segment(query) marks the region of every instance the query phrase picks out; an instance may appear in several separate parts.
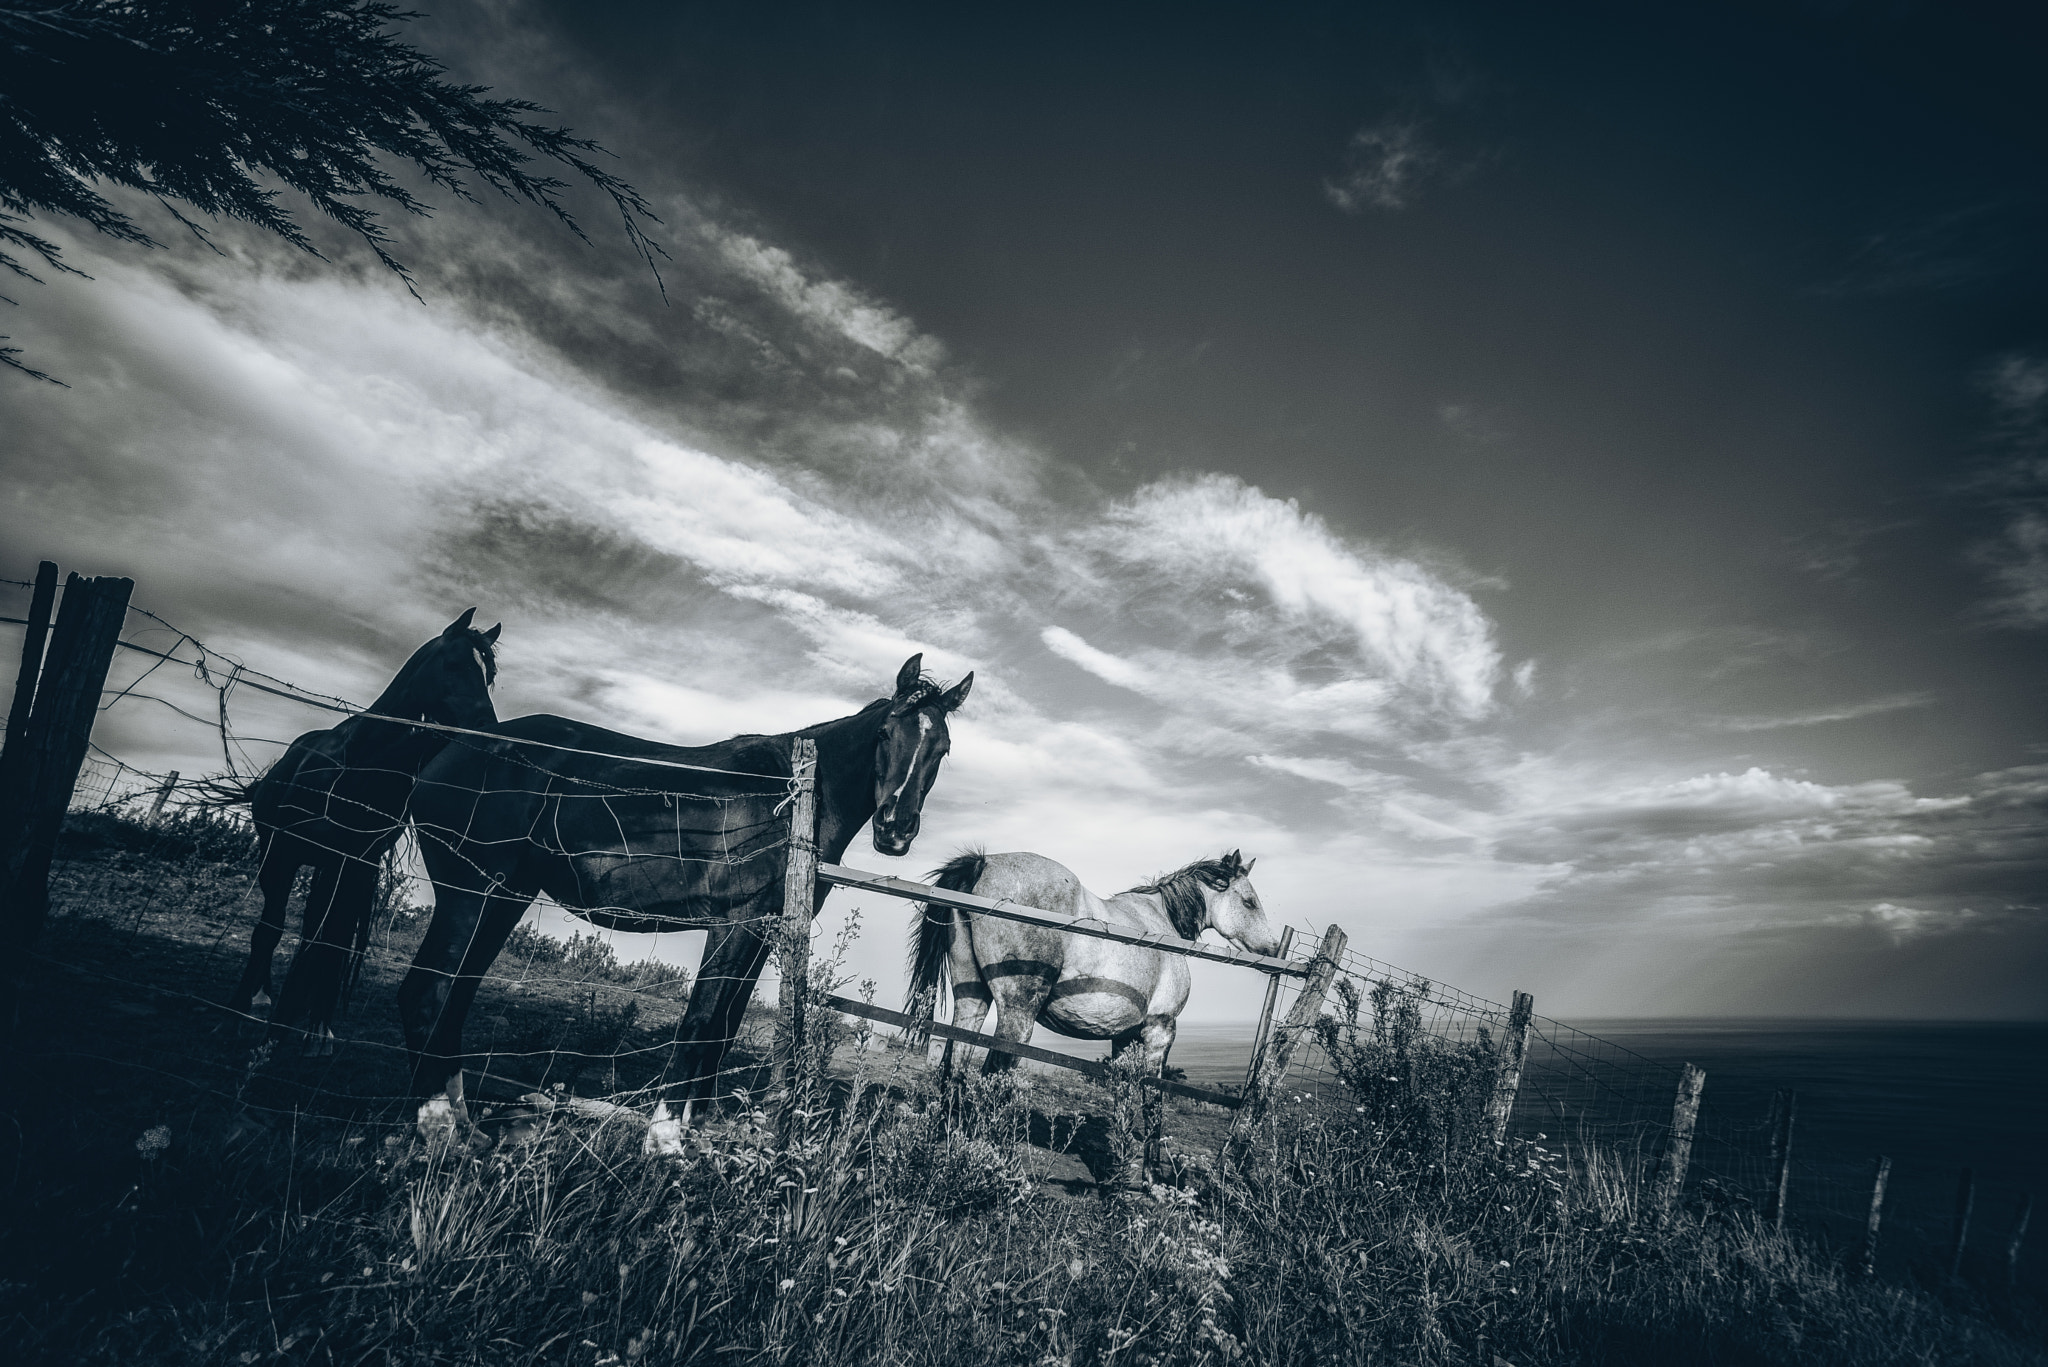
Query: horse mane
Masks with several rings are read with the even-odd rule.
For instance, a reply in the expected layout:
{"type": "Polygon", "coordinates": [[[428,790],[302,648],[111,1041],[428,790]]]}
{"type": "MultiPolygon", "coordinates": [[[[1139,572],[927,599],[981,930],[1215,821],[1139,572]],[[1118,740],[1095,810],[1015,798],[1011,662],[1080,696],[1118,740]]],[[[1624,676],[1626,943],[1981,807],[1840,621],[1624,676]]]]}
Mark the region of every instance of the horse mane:
{"type": "Polygon", "coordinates": [[[1219,891],[1227,887],[1243,870],[1238,863],[1228,857],[1197,860],[1150,883],[1129,889],[1131,893],[1158,894],[1161,898],[1167,915],[1177,934],[1191,941],[1198,937],[1203,926],[1206,904],[1200,890],[1203,886],[1219,891]]]}
{"type": "Polygon", "coordinates": [[[886,700],[893,710],[913,711],[926,705],[943,692],[946,686],[928,673],[921,673],[913,688],[906,694],[886,700]]]}

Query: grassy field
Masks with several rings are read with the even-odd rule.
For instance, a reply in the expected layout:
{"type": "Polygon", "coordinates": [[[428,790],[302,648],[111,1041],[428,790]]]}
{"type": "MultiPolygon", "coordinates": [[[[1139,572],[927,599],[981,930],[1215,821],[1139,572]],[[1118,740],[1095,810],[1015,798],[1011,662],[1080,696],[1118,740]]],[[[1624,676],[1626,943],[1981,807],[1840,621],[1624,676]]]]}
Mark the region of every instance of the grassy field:
{"type": "Polygon", "coordinates": [[[236,976],[251,921],[246,845],[203,819],[150,827],[103,819],[75,823],[53,882],[55,904],[7,1093],[8,1199],[0,1221],[0,1352],[19,1363],[695,1362],[1128,1364],[2044,1364],[2041,1306],[1991,1287],[1861,1280],[1799,1231],[1772,1232],[1741,1201],[1699,1199],[1663,1220],[1643,1208],[1637,1167],[1607,1153],[1476,1143],[1470,1106],[1486,1082],[1470,1053],[1374,1034],[1344,1061],[1348,1091],[1287,1105],[1239,1162],[1216,1157],[1221,1111],[1176,1103],[1156,1186],[1119,1185],[1146,1127],[1132,1090],[1031,1072],[938,1093],[924,1063],[870,1035],[835,1028],[799,1071],[793,1122],[783,1131],[764,1089],[765,1017],[739,1052],[741,1095],[669,1156],[643,1153],[644,1122],[570,1115],[521,1096],[628,1095],[654,1078],[687,985],[666,970],[527,940],[506,955],[471,1019],[486,1078],[472,1088],[496,1142],[475,1152],[430,1147],[412,1132],[391,992],[422,923],[401,911],[380,931],[337,1052],[309,1060],[290,1050],[252,1068],[259,1030],[215,1006],[236,976]]]}

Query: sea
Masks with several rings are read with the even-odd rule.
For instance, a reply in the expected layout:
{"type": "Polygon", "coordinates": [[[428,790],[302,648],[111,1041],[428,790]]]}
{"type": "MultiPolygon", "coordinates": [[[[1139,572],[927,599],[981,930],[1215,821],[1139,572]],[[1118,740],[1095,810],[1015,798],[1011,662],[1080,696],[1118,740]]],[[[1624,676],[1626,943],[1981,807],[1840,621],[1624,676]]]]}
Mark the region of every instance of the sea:
{"type": "MultiPolygon", "coordinates": [[[[1784,1019],[1602,1019],[1565,1022],[1596,1042],[1603,1068],[1653,1078],[1688,1061],[1705,1070],[1694,1180],[1718,1180],[1755,1197],[1769,1184],[1768,1142],[1775,1093],[1797,1093],[1787,1219],[1846,1250],[1859,1245],[1878,1157],[1892,1158],[1879,1247],[1883,1263],[1928,1266],[1942,1262],[1952,1241],[1963,1172],[1972,1176],[1967,1258],[1981,1276],[2002,1276],[2005,1250],[2028,1192],[2048,1202],[2048,1023],[2014,1023],[1784,1019]]],[[[1254,1033],[1251,1024],[1183,1022],[1169,1060],[1197,1085],[1238,1085],[1244,1079],[1254,1033]]],[[[2048,1286],[2048,1210],[2034,1212],[2021,1250],[2020,1280],[2039,1289],[2048,1286]]],[[[1059,1039],[1040,1029],[1033,1043],[1091,1058],[1106,1048],[1059,1039]]],[[[1567,1126],[1549,1123],[1555,1139],[1568,1142],[1567,1126]]],[[[1524,1132],[1545,1121],[1518,1114],[1524,1132]]]]}

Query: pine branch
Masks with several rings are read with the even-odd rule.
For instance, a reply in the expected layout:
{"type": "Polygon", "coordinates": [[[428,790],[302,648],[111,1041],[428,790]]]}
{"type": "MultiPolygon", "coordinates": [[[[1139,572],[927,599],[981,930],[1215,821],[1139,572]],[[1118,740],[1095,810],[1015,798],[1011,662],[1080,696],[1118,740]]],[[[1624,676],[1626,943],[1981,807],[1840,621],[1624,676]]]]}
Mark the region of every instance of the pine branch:
{"type": "Polygon", "coordinates": [[[0,268],[33,280],[25,255],[53,270],[74,273],[55,244],[13,225],[40,214],[69,215],[120,241],[159,245],[94,187],[112,184],[151,195],[205,241],[205,231],[176,206],[252,224],[317,257],[321,254],[262,175],[304,196],[318,212],[357,235],[412,290],[412,273],[393,254],[380,208],[427,216],[432,210],[389,175],[384,158],[406,163],[439,190],[475,203],[469,182],[542,208],[580,239],[588,238],[561,198],[570,183],[545,172],[550,163],[602,192],[618,212],[625,235],[664,291],[658,261],[667,255],[645,230],[659,220],[638,190],[594,160],[609,154],[594,141],[531,119],[549,112],[530,101],[486,98],[489,88],[450,83],[437,59],[399,40],[391,30],[419,16],[378,0],[81,0],[53,5],[0,0],[0,268]]]}

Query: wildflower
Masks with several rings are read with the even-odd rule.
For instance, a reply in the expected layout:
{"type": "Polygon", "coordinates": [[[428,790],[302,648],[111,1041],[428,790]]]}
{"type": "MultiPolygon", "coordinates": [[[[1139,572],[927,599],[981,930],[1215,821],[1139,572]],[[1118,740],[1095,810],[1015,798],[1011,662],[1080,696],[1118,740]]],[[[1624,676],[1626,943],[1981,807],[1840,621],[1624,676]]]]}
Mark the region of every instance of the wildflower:
{"type": "Polygon", "coordinates": [[[792,1289],[796,1284],[794,1278],[785,1278],[779,1282],[778,1286],[780,1291],[786,1292],[792,1289]]]}
{"type": "Polygon", "coordinates": [[[1067,1269],[1070,1279],[1078,1280],[1082,1276],[1085,1269],[1083,1261],[1077,1257],[1070,1260],[1067,1269]]]}
{"type": "Polygon", "coordinates": [[[145,1131],[135,1142],[136,1151],[144,1158],[153,1158],[167,1150],[171,1142],[172,1132],[168,1126],[160,1124],[145,1131]]]}

